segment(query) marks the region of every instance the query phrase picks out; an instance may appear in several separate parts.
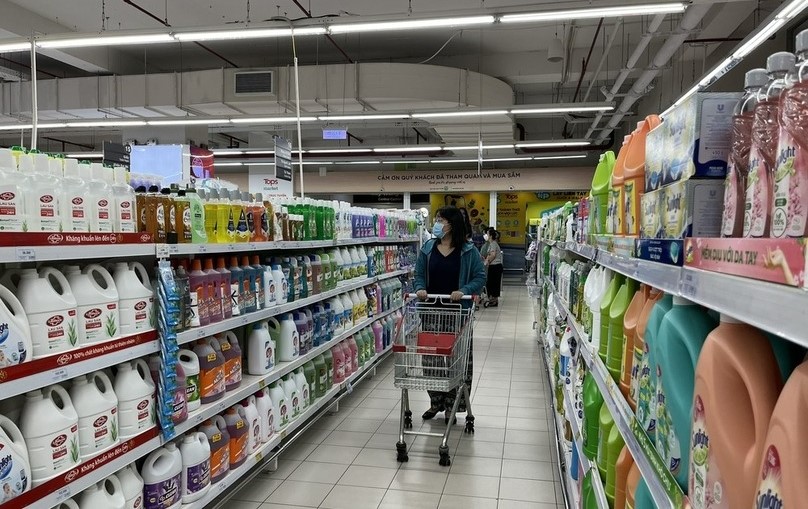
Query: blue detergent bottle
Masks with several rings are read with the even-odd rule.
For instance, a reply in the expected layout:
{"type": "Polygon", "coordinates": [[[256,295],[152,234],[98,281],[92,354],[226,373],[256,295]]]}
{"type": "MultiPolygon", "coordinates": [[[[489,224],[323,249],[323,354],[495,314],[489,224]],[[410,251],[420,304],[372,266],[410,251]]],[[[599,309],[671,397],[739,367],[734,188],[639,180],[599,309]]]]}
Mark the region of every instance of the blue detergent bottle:
{"type": "Polygon", "coordinates": [[[636,415],[638,422],[642,425],[648,436],[652,441],[656,442],[656,421],[657,413],[656,408],[657,386],[656,353],[654,349],[656,345],[658,330],[664,316],[672,307],[672,296],[666,293],[654,305],[645,328],[643,337],[644,349],[640,364],[638,378],[638,388],[636,415]]]}

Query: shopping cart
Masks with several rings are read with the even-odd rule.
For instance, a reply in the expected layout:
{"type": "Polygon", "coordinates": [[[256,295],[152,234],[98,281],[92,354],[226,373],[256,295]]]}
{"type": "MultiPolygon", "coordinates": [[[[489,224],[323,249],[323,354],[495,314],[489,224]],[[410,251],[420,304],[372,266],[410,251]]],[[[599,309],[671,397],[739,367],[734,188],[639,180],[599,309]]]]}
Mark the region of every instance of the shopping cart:
{"type": "MultiPolygon", "coordinates": [[[[401,389],[401,403],[399,440],[396,445],[398,462],[408,462],[407,446],[404,435],[443,437],[439,447],[440,465],[446,466],[450,465],[449,449],[447,444],[461,401],[465,403],[466,411],[465,433],[474,433],[474,420],[468,387],[465,383],[473,328],[473,304],[469,307],[451,301],[449,295],[428,295],[425,301],[414,300],[415,295],[409,295],[410,301],[406,307],[401,331],[397,336],[393,346],[395,369],[395,387],[401,389]],[[408,392],[412,389],[447,392],[457,388],[457,393],[450,414],[445,417],[446,427],[444,433],[409,431],[412,427],[412,413],[409,406],[408,392]]],[[[471,300],[472,296],[464,296],[463,300],[471,300]]]]}

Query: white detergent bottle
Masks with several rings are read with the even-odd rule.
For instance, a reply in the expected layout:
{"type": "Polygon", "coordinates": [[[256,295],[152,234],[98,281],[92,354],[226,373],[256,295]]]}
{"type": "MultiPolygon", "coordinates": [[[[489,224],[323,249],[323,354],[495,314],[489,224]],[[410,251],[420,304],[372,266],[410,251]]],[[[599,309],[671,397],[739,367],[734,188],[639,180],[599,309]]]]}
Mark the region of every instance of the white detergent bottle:
{"type": "Polygon", "coordinates": [[[114,223],[114,201],[112,189],[109,183],[112,172],[111,168],[105,168],[102,163],[92,163],[88,185],[91,206],[90,229],[93,232],[112,232],[114,223]]]}
{"type": "Polygon", "coordinates": [[[24,198],[29,185],[27,176],[17,171],[17,164],[10,149],[0,149],[0,208],[3,212],[0,216],[0,232],[23,232],[28,230],[29,224],[29,218],[26,210],[24,198]]]}
{"type": "Polygon", "coordinates": [[[248,454],[252,454],[258,449],[262,442],[261,429],[261,422],[259,413],[256,404],[256,396],[250,395],[247,399],[243,400],[241,404],[244,409],[244,419],[248,427],[248,431],[247,448],[248,454]]]}
{"type": "Polygon", "coordinates": [[[346,292],[337,297],[341,299],[341,303],[344,309],[343,314],[343,326],[345,331],[346,331],[352,328],[354,324],[353,316],[354,312],[354,303],[349,294],[351,292],[346,292]]]}
{"type": "Polygon", "coordinates": [[[121,326],[120,334],[125,336],[140,333],[153,329],[155,324],[154,309],[154,294],[148,273],[143,265],[138,262],[118,262],[113,265],[112,272],[113,278],[119,294],[119,302],[121,326]]]}
{"type": "Polygon", "coordinates": [[[274,413],[276,417],[276,423],[275,432],[279,431],[289,424],[289,411],[288,402],[282,382],[279,380],[270,385],[269,393],[273,406],[274,413]]]}
{"type": "Polygon", "coordinates": [[[290,421],[292,421],[299,417],[301,410],[301,400],[297,385],[295,381],[292,372],[283,377],[282,381],[288,408],[290,421]]]}
{"type": "Polygon", "coordinates": [[[189,412],[196,410],[201,406],[201,399],[199,385],[200,364],[198,357],[193,351],[185,349],[181,349],[177,352],[178,358],[178,362],[181,366],[186,376],[186,384],[187,406],[189,412]]]}
{"type": "Polygon", "coordinates": [[[103,266],[96,264],[91,264],[81,270],[76,265],[69,265],[65,267],[64,272],[77,303],[77,319],[80,345],[85,346],[109,340],[119,336],[120,322],[118,303],[120,298],[112,276],[103,266]]]}
{"type": "Polygon", "coordinates": [[[127,176],[128,172],[125,167],[116,167],[111,171],[114,178],[112,186],[112,194],[114,198],[114,231],[124,233],[133,233],[137,232],[137,221],[136,198],[134,190],[129,184],[127,176]]]}
{"type": "Polygon", "coordinates": [[[150,373],[148,364],[142,359],[132,361],[118,365],[114,383],[114,390],[118,399],[118,411],[119,433],[122,439],[127,439],[143,432],[155,426],[157,422],[157,415],[155,407],[155,397],[156,389],[150,373]]]}
{"type": "Polygon", "coordinates": [[[31,489],[30,466],[26,445],[22,434],[15,424],[9,419],[0,414],[0,463],[3,467],[0,471],[0,486],[3,486],[3,493],[0,501],[5,502],[31,489]]]}
{"type": "Polygon", "coordinates": [[[279,264],[272,264],[271,269],[272,277],[274,281],[275,289],[275,300],[278,305],[287,303],[288,297],[288,282],[279,264]]]}
{"type": "Polygon", "coordinates": [[[209,443],[206,434],[199,432],[192,432],[184,436],[179,448],[182,459],[182,503],[187,504],[202,498],[210,488],[211,476],[211,452],[209,443]]]}
{"type": "Polygon", "coordinates": [[[340,334],[346,330],[344,318],[344,312],[345,310],[340,297],[339,296],[332,298],[329,302],[333,312],[332,321],[330,325],[331,334],[332,338],[340,334]]]}
{"type": "Polygon", "coordinates": [[[26,209],[28,213],[29,223],[28,231],[35,232],[57,232],[62,231],[62,217],[58,194],[61,187],[61,179],[54,177],[51,173],[47,155],[39,152],[19,155],[19,170],[29,177],[29,187],[25,195],[26,209]]]}
{"type": "Polygon", "coordinates": [[[77,502],[72,499],[67,499],[59,504],[53,509],[81,509],[78,504],[77,502]]]}
{"type": "Polygon", "coordinates": [[[29,322],[22,305],[15,295],[5,286],[0,285],[0,368],[16,365],[31,360],[33,347],[29,322]]]}
{"type": "MultiPolygon", "coordinates": [[[[269,331],[266,327],[264,322],[258,322],[253,325],[253,329],[250,333],[248,340],[247,351],[248,363],[247,370],[250,375],[264,375],[272,371],[275,364],[275,343],[272,339],[269,331]]],[[[278,328],[280,327],[279,323],[273,318],[268,319],[278,328]]]]}
{"type": "Polygon", "coordinates": [[[114,474],[103,480],[90,486],[80,493],[78,507],[81,509],[125,509],[126,505],[126,500],[123,493],[123,489],[119,479],[114,474]]]}
{"type": "Polygon", "coordinates": [[[143,495],[144,481],[134,464],[129,464],[115,474],[119,478],[126,504],[125,505],[126,509],[143,509],[143,495]]]}
{"type": "Polygon", "coordinates": [[[61,272],[51,267],[44,267],[39,273],[34,269],[25,269],[21,271],[17,294],[29,321],[33,350],[33,358],[39,358],[77,348],[79,339],[76,315],[77,303],[67,280],[61,272]]]}
{"type": "Polygon", "coordinates": [[[91,208],[89,188],[85,180],[80,177],[80,169],[78,161],[74,159],[65,159],[63,167],[63,175],[60,202],[62,210],[64,232],[89,233],[91,208]]]}
{"type": "Polygon", "coordinates": [[[115,446],[119,441],[118,408],[118,400],[113,390],[111,381],[103,371],[97,371],[88,375],[82,375],[73,379],[70,391],[70,396],[79,419],[79,441],[82,460],[95,456],[115,446]]]}
{"type": "Polygon", "coordinates": [[[20,418],[20,429],[27,445],[31,467],[31,476],[34,487],[61,474],[78,465],[81,458],[78,433],[78,416],[67,391],[58,384],[47,388],[28,392],[20,418]]]}
{"type": "Polygon", "coordinates": [[[275,409],[269,392],[269,388],[266,387],[255,394],[255,404],[259,414],[261,430],[261,442],[266,443],[274,436],[276,423],[275,409]]]}
{"type": "Polygon", "coordinates": [[[144,483],[144,504],[145,508],[178,509],[182,504],[181,488],[183,467],[181,455],[173,442],[169,442],[162,448],[158,449],[150,454],[145,461],[141,469],[141,473],[144,483]]]}
{"type": "Polygon", "coordinates": [[[289,362],[294,360],[298,357],[300,338],[297,328],[291,314],[287,313],[280,316],[279,320],[272,318],[268,320],[269,329],[271,334],[275,335],[276,349],[276,360],[279,362],[289,362]]]}
{"type": "Polygon", "coordinates": [[[294,378],[298,394],[300,397],[301,404],[300,405],[301,411],[306,409],[308,407],[310,399],[310,387],[306,379],[303,367],[299,367],[294,373],[294,378]]]}
{"type": "Polygon", "coordinates": [[[263,277],[262,279],[264,287],[264,308],[274,307],[278,304],[277,297],[277,288],[271,265],[263,265],[263,277]]]}

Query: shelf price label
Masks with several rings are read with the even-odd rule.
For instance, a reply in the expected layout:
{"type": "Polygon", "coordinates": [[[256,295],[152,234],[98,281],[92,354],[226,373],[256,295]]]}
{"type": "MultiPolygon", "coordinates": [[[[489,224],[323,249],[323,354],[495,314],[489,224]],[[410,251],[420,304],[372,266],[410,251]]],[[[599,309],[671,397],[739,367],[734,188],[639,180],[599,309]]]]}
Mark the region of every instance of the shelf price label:
{"type": "MultiPolygon", "coordinates": [[[[632,416],[629,423],[630,431],[634,438],[642,453],[647,459],[650,466],[674,509],[680,509],[684,507],[684,494],[664,462],[660,457],[636,417],[632,416]]],[[[649,482],[649,488],[652,488],[652,482],[649,482]]],[[[653,481],[651,478],[646,481],[653,481]]]]}
{"type": "Polygon", "coordinates": [[[28,247],[24,248],[16,248],[16,260],[19,262],[31,262],[36,261],[36,250],[33,248],[28,247]]]}
{"type": "Polygon", "coordinates": [[[681,286],[681,290],[682,294],[686,297],[692,298],[696,297],[698,291],[699,283],[699,278],[698,274],[689,271],[685,271],[682,279],[681,286]]]}

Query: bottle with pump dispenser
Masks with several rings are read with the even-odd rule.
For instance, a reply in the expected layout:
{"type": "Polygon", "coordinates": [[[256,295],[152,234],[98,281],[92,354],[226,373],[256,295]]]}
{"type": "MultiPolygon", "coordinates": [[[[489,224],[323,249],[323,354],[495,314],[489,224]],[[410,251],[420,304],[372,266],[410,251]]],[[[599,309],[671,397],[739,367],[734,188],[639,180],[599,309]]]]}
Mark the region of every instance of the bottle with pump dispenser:
{"type": "Polygon", "coordinates": [[[63,226],[64,231],[82,233],[90,231],[90,222],[91,208],[88,184],[80,177],[79,162],[74,159],[66,159],[63,166],[62,193],[60,197],[60,204],[62,208],[63,226]]]}
{"type": "Polygon", "coordinates": [[[28,177],[27,179],[29,187],[26,192],[24,200],[28,214],[28,231],[35,232],[58,232],[63,231],[63,217],[58,194],[62,188],[62,178],[52,175],[47,154],[32,151],[27,154],[20,154],[18,159],[19,171],[28,177]]]}
{"type": "Polygon", "coordinates": [[[29,210],[26,209],[25,196],[30,186],[28,177],[22,173],[18,171],[17,162],[11,150],[0,148],[0,208],[5,211],[0,217],[0,231],[23,232],[29,230],[29,210]]]}

